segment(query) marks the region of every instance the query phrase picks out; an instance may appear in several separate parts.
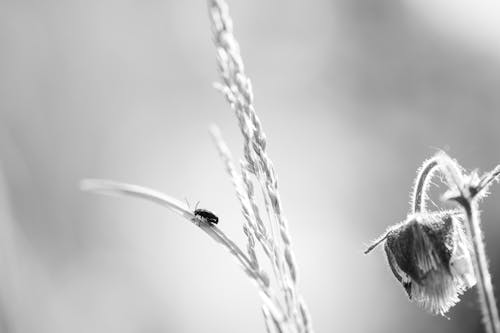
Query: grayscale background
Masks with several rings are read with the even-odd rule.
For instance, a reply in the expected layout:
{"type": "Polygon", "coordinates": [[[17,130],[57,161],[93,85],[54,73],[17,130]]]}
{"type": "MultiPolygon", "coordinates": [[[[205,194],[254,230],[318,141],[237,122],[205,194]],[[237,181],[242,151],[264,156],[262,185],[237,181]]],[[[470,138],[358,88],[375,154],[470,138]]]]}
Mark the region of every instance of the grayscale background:
{"type": "MultiPolygon", "coordinates": [[[[209,124],[218,123],[236,158],[241,156],[242,141],[235,118],[222,96],[210,86],[217,76],[205,1],[133,0],[0,0],[0,333],[265,332],[257,291],[231,258],[210,239],[170,211],[143,201],[98,196],[78,191],[78,180],[87,177],[110,178],[149,186],[213,210],[220,218],[220,227],[243,245],[242,220],[234,190],[207,132],[209,124]]],[[[363,248],[390,225],[405,219],[413,179],[420,164],[438,149],[444,149],[468,168],[486,171],[500,162],[500,6],[492,1],[413,0],[395,1],[336,0],[290,1],[229,1],[246,68],[253,82],[257,109],[269,141],[269,152],[278,173],[283,204],[289,222],[299,266],[300,288],[308,302],[316,332],[482,332],[475,290],[469,290],[447,319],[430,315],[408,302],[404,291],[391,274],[381,249],[364,257],[363,248]]],[[[500,292],[500,188],[494,186],[492,195],[482,204],[483,223],[494,283],[500,292]]]]}

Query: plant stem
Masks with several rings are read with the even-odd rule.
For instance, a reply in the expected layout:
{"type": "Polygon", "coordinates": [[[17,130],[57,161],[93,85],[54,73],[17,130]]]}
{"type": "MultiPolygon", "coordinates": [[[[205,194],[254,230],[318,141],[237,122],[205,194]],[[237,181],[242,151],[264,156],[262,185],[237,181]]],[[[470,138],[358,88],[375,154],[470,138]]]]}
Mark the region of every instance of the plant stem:
{"type": "Polygon", "coordinates": [[[459,195],[453,198],[463,209],[465,214],[466,220],[465,226],[469,240],[473,247],[473,252],[474,258],[473,262],[474,270],[478,283],[478,290],[484,324],[488,333],[500,333],[500,321],[497,308],[489,271],[484,241],[481,233],[479,211],[477,206],[477,202],[484,194],[487,187],[497,178],[500,173],[499,166],[484,177],[477,185],[466,182],[464,178],[460,167],[457,162],[444,153],[441,152],[425,162],[421,168],[417,177],[414,190],[412,204],[413,213],[425,212],[425,201],[427,197],[427,192],[430,180],[435,171],[439,169],[447,176],[450,185],[455,184],[459,191],[459,195]]]}
{"type": "Polygon", "coordinates": [[[425,207],[425,201],[427,198],[427,190],[429,186],[430,180],[439,165],[439,155],[437,155],[432,158],[425,161],[423,165],[420,169],[415,182],[413,195],[412,200],[412,213],[419,213],[426,210],[425,207]]]}
{"type": "Polygon", "coordinates": [[[198,227],[214,240],[228,250],[238,261],[240,265],[248,276],[255,282],[265,297],[271,297],[269,287],[269,279],[253,267],[251,261],[237,245],[221,230],[214,225],[205,222],[196,218],[192,211],[180,201],[156,190],[136,185],[100,179],[86,179],[81,182],[80,188],[85,191],[108,195],[129,196],[144,199],[161,205],[170,209],[179,214],[198,227]]]}
{"type": "Polygon", "coordinates": [[[486,328],[486,332],[491,333],[496,333],[500,332],[500,322],[489,271],[485,248],[480,226],[479,212],[476,201],[465,198],[459,202],[465,211],[467,219],[466,228],[469,237],[472,241],[474,251],[474,268],[478,283],[479,295],[483,317],[483,322],[486,328]]]}
{"type": "Polygon", "coordinates": [[[458,203],[464,210],[467,222],[465,225],[469,240],[473,247],[474,260],[473,261],[474,270],[478,284],[478,290],[483,320],[487,333],[500,333],[500,321],[497,308],[489,271],[484,241],[481,230],[480,225],[479,211],[477,206],[477,202],[480,196],[479,192],[486,187],[485,183],[490,184],[496,177],[496,175],[489,174],[478,184],[474,184],[471,177],[466,181],[457,162],[452,159],[446,154],[441,154],[440,162],[447,177],[449,182],[456,185],[458,193],[450,198],[458,203]]]}

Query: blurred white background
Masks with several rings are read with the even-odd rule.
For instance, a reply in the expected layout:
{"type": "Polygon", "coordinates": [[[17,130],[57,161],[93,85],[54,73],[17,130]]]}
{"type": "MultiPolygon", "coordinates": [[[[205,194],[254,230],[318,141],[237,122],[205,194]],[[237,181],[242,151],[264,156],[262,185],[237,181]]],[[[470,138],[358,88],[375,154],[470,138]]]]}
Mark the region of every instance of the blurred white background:
{"type": "MultiPolygon", "coordinates": [[[[229,255],[191,225],[166,209],[141,201],[96,196],[79,192],[78,181],[86,177],[110,178],[156,188],[182,200],[186,198],[218,213],[221,228],[242,244],[241,213],[230,182],[208,135],[208,124],[218,123],[235,156],[240,157],[242,142],[235,118],[223,99],[210,85],[217,77],[205,1],[131,0],[67,1],[0,0],[0,329],[1,333],[132,332],[265,332],[257,292],[229,255]]],[[[500,5],[492,1],[387,1],[339,0],[229,2],[247,71],[253,82],[257,109],[269,141],[269,151],[278,173],[283,204],[290,224],[300,271],[300,287],[308,303],[316,332],[482,332],[475,290],[469,291],[449,314],[451,320],[429,315],[408,302],[404,291],[391,274],[381,250],[362,256],[365,245],[392,224],[406,218],[409,194],[417,167],[438,148],[445,149],[468,168],[487,170],[500,162],[499,132],[500,82],[500,5]]],[[[494,282],[500,290],[500,189],[493,187],[493,193],[483,204],[483,222],[494,282]]]]}

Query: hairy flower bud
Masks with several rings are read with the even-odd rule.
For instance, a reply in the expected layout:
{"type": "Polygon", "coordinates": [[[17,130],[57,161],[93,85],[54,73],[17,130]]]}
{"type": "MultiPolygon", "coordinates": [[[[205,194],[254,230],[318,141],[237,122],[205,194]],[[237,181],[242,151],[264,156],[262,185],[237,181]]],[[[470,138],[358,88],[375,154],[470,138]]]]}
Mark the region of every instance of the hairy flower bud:
{"type": "Polygon", "coordinates": [[[432,214],[418,214],[412,215],[404,222],[391,229],[385,236],[385,250],[390,268],[395,276],[402,284],[410,299],[429,312],[443,315],[460,300],[458,296],[476,283],[471,258],[469,245],[461,224],[457,217],[451,214],[439,213],[432,214]]]}

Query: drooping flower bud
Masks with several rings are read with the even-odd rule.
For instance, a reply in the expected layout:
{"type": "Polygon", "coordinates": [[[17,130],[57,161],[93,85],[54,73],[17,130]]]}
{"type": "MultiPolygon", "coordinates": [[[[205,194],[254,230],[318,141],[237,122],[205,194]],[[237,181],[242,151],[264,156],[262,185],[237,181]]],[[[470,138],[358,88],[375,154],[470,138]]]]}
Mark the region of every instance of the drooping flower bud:
{"type": "Polygon", "coordinates": [[[410,299],[426,310],[434,314],[444,315],[447,311],[459,301],[459,295],[476,283],[473,268],[469,245],[460,221],[456,215],[449,213],[413,214],[404,222],[390,229],[385,236],[385,250],[390,268],[395,276],[402,284],[410,299]]]}

